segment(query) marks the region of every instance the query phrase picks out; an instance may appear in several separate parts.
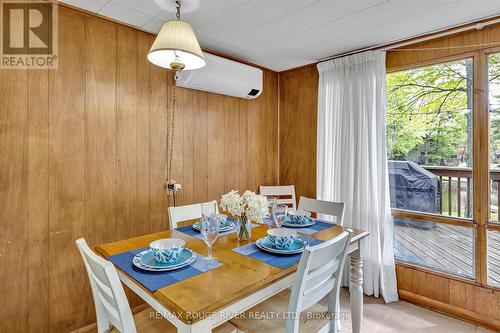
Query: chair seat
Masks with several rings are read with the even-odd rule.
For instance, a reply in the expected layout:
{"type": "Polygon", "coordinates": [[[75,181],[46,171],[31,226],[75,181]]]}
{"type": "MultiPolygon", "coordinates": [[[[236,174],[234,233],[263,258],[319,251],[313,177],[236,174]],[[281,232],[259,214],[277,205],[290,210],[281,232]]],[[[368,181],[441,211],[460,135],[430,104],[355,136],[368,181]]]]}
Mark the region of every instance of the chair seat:
{"type": "MultiPolygon", "coordinates": [[[[157,316],[157,312],[149,307],[144,310],[133,315],[136,327],[138,333],[176,333],[177,331],[176,327],[167,320],[160,316],[157,316]]],[[[229,323],[224,323],[218,327],[213,330],[214,333],[236,333],[237,331],[235,327],[229,323]]],[[[114,333],[120,333],[115,327],[109,332],[114,333]]]]}
{"type": "MultiPolygon", "coordinates": [[[[237,318],[230,320],[230,323],[235,326],[238,330],[248,333],[272,333],[285,332],[286,314],[290,297],[290,290],[286,289],[264,302],[259,304],[248,310],[237,318]]],[[[327,304],[318,303],[301,313],[301,317],[299,329],[300,333],[307,333],[318,332],[322,327],[328,323],[328,319],[327,304]]]]}

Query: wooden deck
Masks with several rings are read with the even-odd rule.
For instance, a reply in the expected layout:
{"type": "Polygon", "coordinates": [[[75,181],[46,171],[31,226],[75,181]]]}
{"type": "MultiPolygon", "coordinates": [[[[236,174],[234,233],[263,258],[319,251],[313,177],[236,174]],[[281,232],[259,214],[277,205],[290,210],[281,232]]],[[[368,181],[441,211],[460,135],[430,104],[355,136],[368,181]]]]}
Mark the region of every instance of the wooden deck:
{"type": "MultiPolygon", "coordinates": [[[[395,225],[395,233],[394,244],[396,259],[401,261],[418,264],[433,269],[459,275],[470,278],[474,277],[473,254],[474,240],[473,233],[473,229],[466,228],[437,223],[435,223],[433,228],[429,229],[421,229],[411,226],[395,225]]],[[[488,271],[489,283],[500,285],[500,238],[498,234],[494,236],[491,234],[488,240],[489,255],[488,260],[489,273],[488,271]]]]}

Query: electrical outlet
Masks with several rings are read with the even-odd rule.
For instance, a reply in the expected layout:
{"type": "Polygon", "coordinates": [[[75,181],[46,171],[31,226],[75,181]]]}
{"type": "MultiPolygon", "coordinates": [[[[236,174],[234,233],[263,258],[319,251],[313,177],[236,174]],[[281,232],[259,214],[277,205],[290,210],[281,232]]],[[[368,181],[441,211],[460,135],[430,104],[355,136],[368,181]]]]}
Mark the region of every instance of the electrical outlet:
{"type": "Polygon", "coordinates": [[[169,180],[166,185],[166,189],[169,195],[174,195],[175,193],[180,191],[182,187],[181,184],[178,183],[174,180],[169,180]]]}

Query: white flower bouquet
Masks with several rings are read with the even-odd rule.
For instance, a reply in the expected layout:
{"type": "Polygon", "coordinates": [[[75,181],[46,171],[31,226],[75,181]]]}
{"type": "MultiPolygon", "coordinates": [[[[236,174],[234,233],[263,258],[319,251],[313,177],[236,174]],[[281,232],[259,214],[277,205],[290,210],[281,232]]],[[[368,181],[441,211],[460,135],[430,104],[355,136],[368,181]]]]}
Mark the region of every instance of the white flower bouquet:
{"type": "Polygon", "coordinates": [[[250,222],[268,216],[268,202],[265,196],[258,195],[251,191],[246,191],[242,196],[237,191],[233,190],[221,196],[221,206],[224,210],[233,215],[238,217],[238,238],[241,240],[246,240],[250,238],[251,231],[250,226],[250,222]]]}

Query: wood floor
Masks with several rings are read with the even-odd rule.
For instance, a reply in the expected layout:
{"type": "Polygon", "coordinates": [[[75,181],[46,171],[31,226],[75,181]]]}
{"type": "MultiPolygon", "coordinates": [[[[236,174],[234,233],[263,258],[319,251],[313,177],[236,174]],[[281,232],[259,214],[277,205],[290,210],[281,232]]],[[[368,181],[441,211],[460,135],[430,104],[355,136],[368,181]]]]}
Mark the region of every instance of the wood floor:
{"type": "MultiPolygon", "coordinates": [[[[474,242],[473,229],[466,228],[437,223],[435,223],[429,229],[417,228],[413,226],[395,224],[395,232],[394,245],[396,258],[401,261],[418,264],[427,267],[441,271],[448,272],[466,277],[472,278],[474,270],[473,255],[474,242]]],[[[489,253],[488,254],[488,266],[489,270],[488,274],[489,282],[496,285],[500,285],[500,237],[490,235],[488,242],[489,253]]]]}

